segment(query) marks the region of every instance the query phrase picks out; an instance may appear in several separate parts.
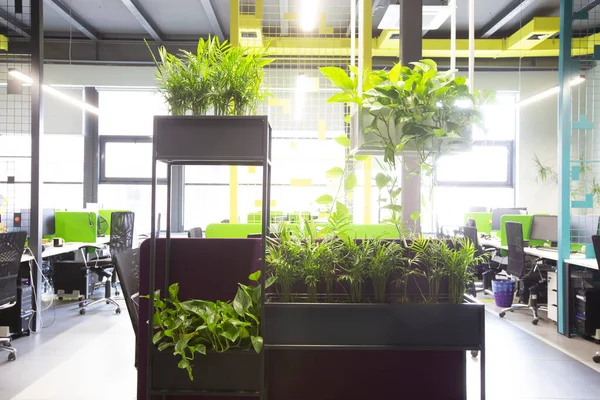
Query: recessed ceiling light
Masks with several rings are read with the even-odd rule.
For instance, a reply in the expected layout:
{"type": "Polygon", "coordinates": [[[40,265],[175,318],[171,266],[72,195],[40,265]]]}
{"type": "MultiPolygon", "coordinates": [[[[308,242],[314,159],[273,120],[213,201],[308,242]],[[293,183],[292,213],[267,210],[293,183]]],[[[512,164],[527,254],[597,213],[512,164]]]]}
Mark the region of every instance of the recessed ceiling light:
{"type": "MultiPolygon", "coordinates": [[[[451,16],[451,10],[449,6],[439,5],[424,5],[422,13],[423,17],[423,21],[422,30],[425,31],[439,29],[444,22],[451,16]]],[[[385,29],[396,30],[400,29],[400,5],[389,5],[381,21],[378,26],[378,29],[385,29]]]]}

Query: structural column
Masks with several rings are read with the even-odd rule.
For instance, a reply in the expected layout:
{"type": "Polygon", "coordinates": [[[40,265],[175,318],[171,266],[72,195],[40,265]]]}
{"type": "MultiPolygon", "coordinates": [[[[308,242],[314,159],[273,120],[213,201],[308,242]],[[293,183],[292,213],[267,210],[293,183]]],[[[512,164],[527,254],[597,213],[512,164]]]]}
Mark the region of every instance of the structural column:
{"type": "MultiPolygon", "coordinates": [[[[84,147],[84,167],[83,190],[83,208],[88,203],[98,203],[99,167],[99,116],[90,112],[83,111],[83,125],[84,147]]],[[[84,87],[84,101],[88,104],[99,108],[99,97],[98,92],[95,87],[84,87]]]]}
{"type": "MultiPolygon", "coordinates": [[[[402,0],[400,7],[400,58],[402,65],[408,66],[410,62],[419,61],[422,57],[422,0],[402,0]]],[[[421,178],[420,174],[419,161],[416,154],[405,154],[403,160],[401,203],[402,207],[402,217],[406,225],[411,221],[410,215],[414,212],[420,212],[421,200],[421,178]]],[[[420,232],[420,226],[421,218],[415,225],[416,234],[420,232]]]]}
{"type": "MultiPolygon", "coordinates": [[[[44,55],[43,0],[31,0],[31,76],[32,80],[31,93],[31,213],[29,247],[41,266],[42,252],[41,244],[42,232],[42,219],[40,201],[40,193],[42,186],[40,170],[42,147],[44,104],[43,93],[41,89],[43,82],[43,69],[44,55]]],[[[36,311],[33,329],[37,330],[41,328],[41,299],[42,277],[40,269],[33,267],[32,274],[36,292],[34,307],[36,311]]]]}

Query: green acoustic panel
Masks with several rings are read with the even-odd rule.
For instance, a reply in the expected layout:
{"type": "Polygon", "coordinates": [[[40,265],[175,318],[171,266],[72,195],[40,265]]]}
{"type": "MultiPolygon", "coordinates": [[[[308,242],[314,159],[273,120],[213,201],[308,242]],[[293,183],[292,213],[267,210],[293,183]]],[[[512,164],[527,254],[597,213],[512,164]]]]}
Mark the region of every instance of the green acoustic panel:
{"type": "MultiPolygon", "coordinates": [[[[207,226],[205,232],[205,238],[245,238],[250,234],[260,234],[262,229],[262,225],[257,223],[251,224],[242,224],[214,223],[207,226]]],[[[349,230],[349,235],[356,238],[396,238],[399,236],[397,231],[394,226],[385,224],[351,224],[349,230]]],[[[299,233],[300,226],[297,224],[288,224],[289,228],[294,232],[299,233]]],[[[315,224],[318,226],[323,226],[323,224],[315,224]]]]}
{"type": "Polygon", "coordinates": [[[580,171],[581,171],[579,166],[572,166],[571,171],[571,179],[574,181],[579,181],[580,179],[580,171]]]}
{"type": "Polygon", "coordinates": [[[57,211],[55,214],[56,237],[62,238],[65,242],[76,242],[95,243],[97,240],[97,227],[96,229],[97,215],[93,212],[79,212],[57,211]]]}
{"type": "Polygon", "coordinates": [[[585,196],[585,200],[571,201],[572,208],[593,208],[593,194],[586,194],[585,196]]]}
{"type": "Polygon", "coordinates": [[[478,232],[489,234],[491,231],[491,227],[492,213],[486,212],[470,212],[465,214],[464,219],[465,224],[468,218],[474,218],[478,232]]]}
{"type": "MultiPolygon", "coordinates": [[[[588,120],[586,115],[579,115],[579,120],[577,121],[572,122],[572,129],[575,130],[593,130],[594,128],[593,122],[589,121],[588,120]]],[[[598,47],[597,45],[596,48],[598,47]]]]}
{"type": "Polygon", "coordinates": [[[99,210],[99,214],[104,218],[105,218],[108,223],[108,230],[106,231],[106,235],[110,235],[111,217],[112,213],[115,212],[128,212],[131,210],[106,210],[102,209],[104,210],[99,210]]]}

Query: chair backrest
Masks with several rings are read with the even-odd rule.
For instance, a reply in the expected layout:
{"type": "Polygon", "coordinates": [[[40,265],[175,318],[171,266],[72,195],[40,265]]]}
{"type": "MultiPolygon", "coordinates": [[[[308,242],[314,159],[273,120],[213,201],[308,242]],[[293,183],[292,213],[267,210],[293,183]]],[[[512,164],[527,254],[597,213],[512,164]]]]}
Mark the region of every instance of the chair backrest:
{"type": "Polygon", "coordinates": [[[476,222],[474,218],[468,218],[465,223],[465,226],[468,227],[472,227],[476,228],[477,227],[476,222]]]}
{"type": "Polygon", "coordinates": [[[113,257],[117,254],[132,248],[133,246],[134,224],[135,214],[132,212],[113,212],[111,215],[111,225],[110,244],[109,242],[111,256],[113,257]]]}
{"type": "Polygon", "coordinates": [[[599,266],[600,264],[600,235],[592,235],[591,237],[596,258],[599,266]]]}
{"type": "Polygon", "coordinates": [[[464,237],[469,239],[475,246],[476,247],[478,247],[478,237],[477,228],[475,227],[469,226],[465,226],[464,225],[463,230],[464,237]]]}
{"type": "Polygon", "coordinates": [[[507,238],[508,250],[508,260],[506,272],[510,275],[521,279],[526,269],[525,253],[524,248],[522,224],[517,222],[505,222],[507,238]]]}
{"type": "Polygon", "coordinates": [[[114,259],[117,272],[126,304],[131,320],[134,331],[137,336],[138,326],[139,304],[139,249],[129,249],[115,255],[114,259]]]}
{"type": "Polygon", "coordinates": [[[17,293],[17,279],[19,271],[21,259],[27,235],[25,231],[20,232],[0,233],[0,307],[15,301],[17,293]]]}
{"type": "Polygon", "coordinates": [[[202,238],[203,236],[203,231],[201,227],[197,227],[190,229],[188,232],[188,237],[191,238],[202,238]]]}

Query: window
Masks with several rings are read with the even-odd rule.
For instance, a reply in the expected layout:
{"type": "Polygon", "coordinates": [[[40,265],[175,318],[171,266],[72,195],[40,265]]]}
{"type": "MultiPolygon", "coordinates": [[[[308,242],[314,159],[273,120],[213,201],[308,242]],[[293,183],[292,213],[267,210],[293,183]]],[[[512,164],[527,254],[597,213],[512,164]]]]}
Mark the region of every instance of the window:
{"type": "Polygon", "coordinates": [[[154,115],[164,115],[167,111],[162,95],[155,91],[144,90],[99,90],[99,105],[102,111],[102,115],[99,121],[99,135],[110,135],[129,136],[134,135],[151,136],[153,131],[153,123],[154,115]]]}
{"type": "MultiPolygon", "coordinates": [[[[151,183],[152,173],[152,139],[149,137],[133,136],[101,136],[100,141],[100,183],[125,183],[129,184],[142,183],[151,183]]],[[[165,179],[167,168],[165,164],[158,163],[157,168],[157,175],[159,179],[165,179]]]]}

